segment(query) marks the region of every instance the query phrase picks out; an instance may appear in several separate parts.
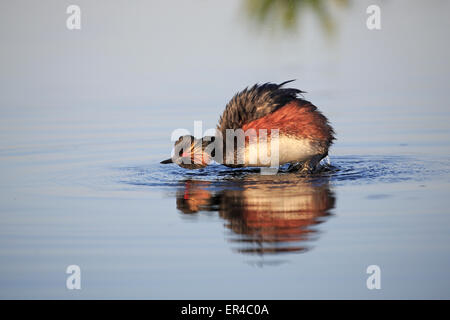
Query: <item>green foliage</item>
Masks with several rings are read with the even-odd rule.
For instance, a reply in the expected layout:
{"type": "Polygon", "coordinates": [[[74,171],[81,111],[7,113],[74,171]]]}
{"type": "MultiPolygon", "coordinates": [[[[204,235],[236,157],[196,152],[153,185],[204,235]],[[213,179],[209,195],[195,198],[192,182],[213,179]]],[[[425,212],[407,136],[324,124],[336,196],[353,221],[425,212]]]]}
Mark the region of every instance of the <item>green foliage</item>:
{"type": "Polygon", "coordinates": [[[343,7],[348,5],[349,0],[266,0],[244,0],[245,7],[250,17],[261,24],[271,23],[273,26],[292,31],[298,28],[299,22],[303,13],[308,10],[311,10],[318,19],[323,29],[327,34],[331,34],[335,29],[335,22],[330,12],[330,6],[335,5],[343,7]]]}

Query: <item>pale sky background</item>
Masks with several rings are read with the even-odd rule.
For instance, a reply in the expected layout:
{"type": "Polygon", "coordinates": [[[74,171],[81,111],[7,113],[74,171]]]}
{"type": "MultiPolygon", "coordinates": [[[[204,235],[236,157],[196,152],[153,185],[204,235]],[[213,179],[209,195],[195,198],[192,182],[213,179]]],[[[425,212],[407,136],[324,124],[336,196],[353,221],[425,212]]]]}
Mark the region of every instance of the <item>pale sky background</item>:
{"type": "MultiPolygon", "coordinates": [[[[0,297],[11,298],[300,298],[449,298],[449,230],[450,82],[450,0],[416,1],[401,0],[355,1],[347,8],[334,10],[338,27],[334,38],[327,38],[311,13],[306,12],[298,31],[290,34],[258,28],[247,19],[240,0],[151,1],[113,0],[0,1],[0,247],[0,297]],[[235,188],[235,181],[246,187],[246,179],[237,175],[232,184],[226,184],[233,174],[220,175],[217,170],[190,173],[171,165],[163,166],[158,163],[170,155],[172,131],[180,127],[192,130],[195,119],[204,121],[204,129],[214,127],[227,102],[238,91],[257,82],[279,82],[297,78],[293,86],[308,92],[304,95],[328,117],[336,131],[337,140],[330,150],[331,163],[341,169],[322,181],[337,200],[329,218],[313,228],[311,250],[303,254],[271,257],[236,254],[237,242],[227,240],[228,229],[216,202],[214,211],[184,216],[177,208],[176,193],[188,190],[186,179],[211,179],[210,190],[218,193],[235,188]],[[66,267],[72,263],[82,266],[83,291],[75,293],[66,289],[66,267]],[[366,268],[373,263],[382,266],[382,290],[366,290],[366,268]],[[66,28],[66,8],[73,3],[82,7],[82,30],[71,31],[66,28]],[[381,31],[369,31],[366,26],[366,8],[373,3],[381,6],[381,31]],[[284,263],[260,268],[250,264],[280,261],[284,263]]],[[[285,188],[286,194],[297,195],[298,190],[275,180],[273,185],[262,183],[261,188],[285,188]]],[[[248,204],[258,203],[258,196],[248,199],[248,204]]]]}
{"type": "MultiPolygon", "coordinates": [[[[314,102],[333,121],[338,133],[338,143],[359,138],[369,140],[387,130],[373,128],[371,133],[347,131],[347,124],[369,119],[375,122],[378,116],[384,120],[377,127],[407,125],[409,129],[434,128],[448,129],[448,117],[438,115],[449,110],[448,93],[450,78],[450,47],[448,39],[450,3],[446,1],[352,1],[348,8],[334,10],[338,29],[334,38],[326,38],[315,19],[307,11],[297,33],[270,32],[267,28],[259,29],[248,20],[241,1],[214,1],[198,0],[169,2],[164,1],[3,1],[0,6],[0,112],[4,113],[33,108],[53,108],[60,113],[114,107],[147,107],[150,114],[157,114],[164,110],[192,110],[192,116],[183,120],[191,127],[194,120],[204,120],[206,126],[213,127],[224,107],[233,94],[256,82],[296,80],[295,86],[308,92],[306,98],[314,102]],[[82,30],[70,31],[66,28],[66,7],[71,4],[80,5],[82,13],[82,30]],[[366,7],[377,3],[381,8],[382,31],[371,31],[366,28],[366,7]],[[425,108],[437,116],[406,120],[406,115],[425,108]]],[[[181,124],[167,124],[167,135],[181,124]]]]}

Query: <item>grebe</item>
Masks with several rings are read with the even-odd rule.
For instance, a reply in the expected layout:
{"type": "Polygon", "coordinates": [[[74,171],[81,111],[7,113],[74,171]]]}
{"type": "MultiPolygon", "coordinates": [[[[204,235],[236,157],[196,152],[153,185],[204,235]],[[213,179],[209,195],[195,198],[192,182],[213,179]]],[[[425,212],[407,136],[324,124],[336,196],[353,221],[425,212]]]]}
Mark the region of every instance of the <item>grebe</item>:
{"type": "MultiPolygon", "coordinates": [[[[162,161],[163,164],[175,162],[182,167],[190,169],[197,169],[205,167],[213,160],[217,160],[217,150],[208,149],[208,145],[212,142],[221,143],[217,141],[219,135],[222,141],[222,145],[216,144],[224,150],[218,161],[228,167],[267,166],[269,163],[258,160],[254,162],[249,161],[251,152],[260,151],[260,143],[261,132],[267,132],[267,141],[271,142],[274,129],[278,134],[278,145],[277,164],[281,165],[290,163],[289,170],[297,170],[303,172],[313,172],[321,160],[328,155],[328,151],[334,140],[334,131],[327,119],[312,103],[298,96],[305,92],[294,88],[283,88],[284,85],[295,80],[290,80],[280,84],[268,83],[259,85],[257,84],[238,93],[229,101],[219,121],[216,135],[197,139],[192,136],[182,136],[175,143],[175,150],[179,150],[172,158],[162,161]],[[244,132],[256,132],[256,140],[251,140],[246,135],[244,144],[239,145],[234,136],[231,147],[225,143],[229,129],[236,130],[240,129],[244,132]],[[227,148],[234,153],[234,160],[226,161],[227,148]],[[244,157],[244,161],[240,161],[242,156],[244,157]]],[[[266,150],[270,153],[272,149],[266,150]]]]}

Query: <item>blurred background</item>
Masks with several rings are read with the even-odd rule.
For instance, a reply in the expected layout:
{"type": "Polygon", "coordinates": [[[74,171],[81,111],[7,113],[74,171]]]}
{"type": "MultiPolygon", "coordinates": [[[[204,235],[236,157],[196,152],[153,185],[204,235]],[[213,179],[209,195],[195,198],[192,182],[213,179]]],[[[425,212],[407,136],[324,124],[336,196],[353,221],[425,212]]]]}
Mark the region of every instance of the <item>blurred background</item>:
{"type": "Polygon", "coordinates": [[[130,1],[121,0],[33,1],[1,1],[0,6],[0,298],[288,298],[449,298],[449,184],[450,118],[448,93],[450,80],[450,47],[448,39],[450,2],[444,0],[422,1],[391,0],[377,1],[326,0],[130,1]],[[330,153],[331,163],[341,170],[320,182],[278,178],[268,184],[253,176],[231,176],[229,171],[186,172],[170,166],[159,166],[159,161],[168,157],[172,147],[171,132],[179,127],[193,131],[194,121],[202,120],[204,129],[214,128],[227,102],[236,92],[256,83],[291,80],[330,119],[338,138],[330,153]],[[70,264],[80,265],[84,281],[80,293],[65,289],[65,267],[70,264]],[[383,290],[370,292],[365,286],[367,265],[380,264],[383,274],[383,290]],[[381,8],[381,30],[368,30],[366,7],[375,4],[381,8]],[[68,30],[66,7],[74,4],[81,8],[81,30],[68,30]]]}
{"type": "MultiPolygon", "coordinates": [[[[431,113],[448,111],[445,97],[450,66],[447,62],[450,47],[446,38],[449,3],[437,0],[431,5],[418,1],[302,1],[232,0],[221,4],[209,1],[195,0],[170,3],[158,1],[78,1],[81,11],[81,30],[70,31],[66,27],[68,1],[46,1],[38,4],[30,1],[17,1],[1,4],[1,104],[2,112],[51,107],[53,116],[75,112],[79,120],[106,120],[114,107],[128,107],[130,111],[124,120],[107,119],[109,126],[123,126],[128,119],[136,127],[161,126],[161,138],[167,138],[175,127],[192,129],[193,120],[203,120],[207,128],[214,127],[225,105],[234,93],[257,82],[279,82],[296,78],[295,86],[308,92],[305,96],[321,108],[332,121],[338,134],[336,152],[355,144],[373,145],[383,142],[384,148],[406,143],[430,147],[430,144],[448,147],[448,139],[435,136],[436,130],[447,130],[445,117],[431,117],[431,113]],[[366,9],[371,3],[381,6],[381,30],[368,30],[366,9]],[[183,115],[163,124],[155,118],[165,112],[183,115]],[[416,115],[425,108],[430,111],[426,117],[416,115]],[[133,109],[146,107],[143,112],[133,109]]],[[[3,137],[2,143],[19,143],[3,137]]]]}

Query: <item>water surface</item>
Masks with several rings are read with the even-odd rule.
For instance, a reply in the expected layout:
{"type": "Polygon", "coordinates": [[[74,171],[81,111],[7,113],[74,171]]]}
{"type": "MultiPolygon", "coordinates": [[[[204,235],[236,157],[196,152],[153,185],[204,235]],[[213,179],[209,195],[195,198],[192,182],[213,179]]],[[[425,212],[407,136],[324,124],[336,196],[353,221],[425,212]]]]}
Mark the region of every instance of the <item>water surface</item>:
{"type": "Polygon", "coordinates": [[[2,7],[0,35],[0,227],[0,298],[268,299],[363,298],[450,298],[450,134],[448,16],[448,2],[395,1],[382,3],[382,31],[369,31],[365,25],[367,2],[354,2],[338,16],[339,35],[330,43],[322,41],[323,31],[308,23],[301,32],[288,35],[252,32],[237,18],[241,2],[180,2],[175,10],[170,3],[137,2],[126,6],[105,1],[80,2],[85,19],[79,33],[65,29],[65,3],[15,1],[2,7]],[[294,83],[330,120],[339,138],[330,151],[330,169],[308,177],[282,171],[273,176],[261,176],[256,169],[233,170],[217,165],[194,172],[158,162],[170,156],[172,131],[180,127],[192,131],[195,119],[203,121],[203,129],[214,127],[225,105],[234,93],[257,82],[299,79],[294,83]],[[72,264],[81,266],[82,290],[67,290],[65,269],[72,264]],[[378,265],[381,270],[381,290],[367,290],[367,266],[378,265]]]}

